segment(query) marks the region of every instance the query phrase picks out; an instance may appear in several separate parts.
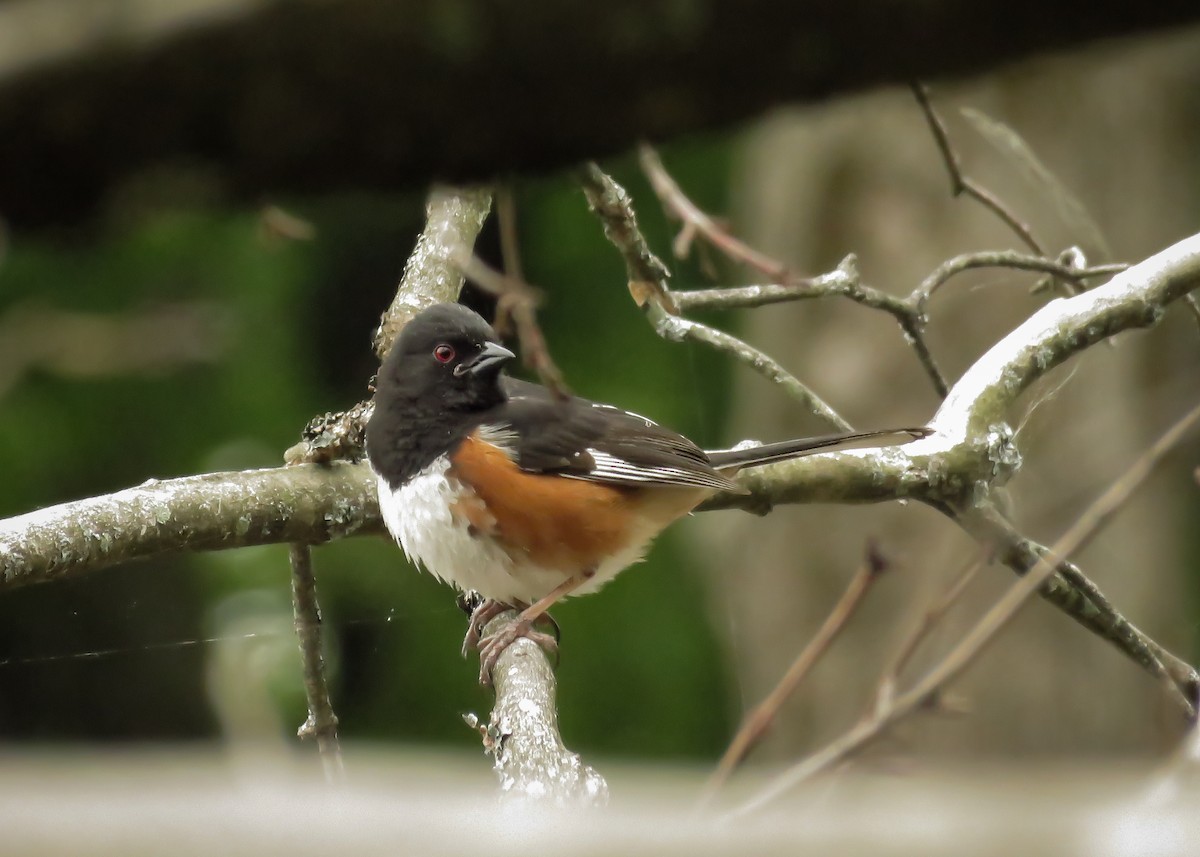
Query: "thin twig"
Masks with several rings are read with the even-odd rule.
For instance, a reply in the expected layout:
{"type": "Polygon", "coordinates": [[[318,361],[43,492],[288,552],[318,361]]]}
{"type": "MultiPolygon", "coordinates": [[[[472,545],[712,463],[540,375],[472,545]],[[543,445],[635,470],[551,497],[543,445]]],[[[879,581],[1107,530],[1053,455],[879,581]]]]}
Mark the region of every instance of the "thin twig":
{"type": "Polygon", "coordinates": [[[882,673],[875,692],[872,707],[876,711],[886,708],[894,699],[900,676],[922,644],[949,610],[963,594],[985,564],[985,558],[980,558],[970,563],[938,599],[925,610],[916,626],[902,641],[889,665],[882,673]]]}
{"type": "Polygon", "coordinates": [[[867,547],[863,561],[844,592],[814,636],[802,650],[774,688],[744,720],[707,783],[699,801],[700,808],[709,804],[718,791],[770,728],[780,708],[794,693],[860,606],[871,587],[890,564],[879,551],[877,545],[871,542],[867,547]]]}
{"type": "Polygon", "coordinates": [[[496,212],[500,242],[500,247],[504,273],[518,281],[524,281],[521,259],[517,220],[515,193],[511,184],[505,183],[498,187],[496,193],[496,212]]]}
{"type": "Polygon", "coordinates": [[[668,293],[674,306],[695,308],[717,306],[724,308],[757,306],[789,300],[801,300],[836,295],[843,296],[862,305],[887,312],[895,318],[906,341],[913,350],[940,398],[944,398],[949,388],[924,335],[925,317],[915,298],[900,299],[861,283],[854,255],[847,256],[835,271],[821,276],[802,278],[790,273],[786,266],[735,238],[717,224],[687,197],[666,171],[656,153],[648,147],[642,147],[643,167],[667,210],[684,221],[685,230],[676,241],[678,253],[680,241],[686,234],[688,247],[693,233],[702,234],[712,245],[735,261],[748,264],[778,282],[737,288],[668,293]]]}
{"type": "Polygon", "coordinates": [[[295,543],[288,548],[292,572],[292,588],[295,629],[299,644],[303,668],[303,678],[309,715],[298,731],[299,738],[316,740],[326,779],[331,785],[345,782],[345,772],[337,731],[338,721],[333,709],[326,680],[321,643],[321,617],[316,594],[316,586],[310,547],[306,544],[295,543]]]}
{"type": "Polygon", "coordinates": [[[956,197],[964,193],[990,210],[1015,232],[1022,241],[1036,254],[1043,257],[1048,255],[1034,237],[1029,226],[1024,222],[1004,203],[996,196],[972,180],[963,173],[960,160],[950,141],[946,127],[931,103],[927,88],[919,82],[912,82],[911,87],[929,126],[950,178],[952,195],[956,197]]]}
{"type": "Polygon", "coordinates": [[[926,303],[933,294],[952,277],[966,270],[984,268],[1001,268],[1048,273],[1069,282],[1080,282],[1086,279],[1117,274],[1129,269],[1129,265],[1124,263],[1107,264],[1080,268],[1043,258],[1010,251],[968,253],[954,257],[942,263],[922,281],[911,297],[919,311],[923,312],[926,303]]]}
{"type": "Polygon", "coordinates": [[[639,158],[643,169],[664,207],[684,224],[686,243],[677,241],[676,250],[687,250],[694,234],[698,234],[728,257],[760,272],[776,283],[795,283],[804,281],[791,273],[786,266],[762,253],[735,237],[717,224],[685,195],[674,180],[666,171],[659,157],[651,146],[644,144],[639,147],[639,158]]]}
{"type": "Polygon", "coordinates": [[[1088,508],[1035,566],[1011,585],[1008,590],[940,661],[908,690],[897,696],[881,710],[871,711],[852,729],[790,769],[771,783],[759,794],[731,814],[737,817],[757,810],[789,789],[858,751],[899,719],[915,711],[975,660],[984,649],[1012,619],[1032,594],[1056,572],[1056,557],[1069,558],[1108,523],[1161,461],[1200,419],[1200,406],[1196,406],[1169,429],[1088,508]]]}
{"type": "Polygon", "coordinates": [[[839,431],[850,432],[854,428],[828,404],[770,356],[736,337],[703,324],[664,313],[656,317],[652,314],[652,321],[655,331],[666,340],[677,342],[691,341],[707,345],[732,357],[775,384],[825,424],[839,431]]]}
{"type": "Polygon", "coordinates": [[[543,334],[536,320],[536,309],[541,299],[541,292],[516,277],[498,272],[470,253],[464,252],[457,258],[456,263],[463,274],[478,286],[497,298],[497,328],[503,333],[510,319],[515,327],[525,364],[535,371],[544,384],[558,396],[563,397],[570,395],[561,372],[552,359],[543,334]]]}

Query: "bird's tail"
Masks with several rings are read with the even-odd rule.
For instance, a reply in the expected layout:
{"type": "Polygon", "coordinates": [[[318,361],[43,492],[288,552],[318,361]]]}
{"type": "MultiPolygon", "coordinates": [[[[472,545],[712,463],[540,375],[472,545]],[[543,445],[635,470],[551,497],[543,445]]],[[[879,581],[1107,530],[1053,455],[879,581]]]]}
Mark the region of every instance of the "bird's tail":
{"type": "Polygon", "coordinates": [[[846,433],[790,440],[749,447],[707,452],[712,468],[727,474],[732,474],[743,468],[791,459],[830,449],[898,445],[933,434],[929,428],[904,428],[864,432],[846,433]]]}

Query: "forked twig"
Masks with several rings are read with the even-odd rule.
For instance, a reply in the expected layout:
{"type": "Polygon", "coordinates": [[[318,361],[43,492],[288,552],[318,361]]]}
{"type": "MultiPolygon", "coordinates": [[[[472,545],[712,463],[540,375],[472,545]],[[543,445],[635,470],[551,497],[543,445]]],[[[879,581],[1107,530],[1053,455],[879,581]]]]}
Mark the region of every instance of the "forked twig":
{"type": "Polygon", "coordinates": [[[755,269],[775,283],[803,284],[804,279],[797,277],[782,263],[760,252],[734,236],[717,224],[685,195],[674,180],[666,171],[656,152],[649,146],[644,144],[638,148],[640,163],[663,206],[683,224],[683,230],[675,246],[676,254],[686,253],[695,235],[699,235],[729,258],[755,269]]]}
{"type": "Polygon", "coordinates": [[[651,252],[637,224],[632,205],[625,190],[597,166],[592,163],[582,178],[583,189],[593,211],[603,223],[606,236],[621,253],[626,263],[631,294],[646,313],[657,334],[670,341],[696,341],[727,353],[770,380],[781,385],[785,391],[828,425],[842,431],[850,430],[849,424],[815,393],[772,358],[739,339],[709,326],[680,317],[672,293],[667,286],[667,270],[660,260],[651,252]]]}
{"type": "Polygon", "coordinates": [[[912,82],[911,88],[921,108],[949,174],[952,196],[966,194],[990,210],[1015,232],[1030,249],[1039,256],[1046,257],[1047,253],[1034,237],[1030,227],[996,196],[975,182],[963,173],[960,158],[950,142],[946,127],[932,105],[927,88],[919,82],[912,82]]]}

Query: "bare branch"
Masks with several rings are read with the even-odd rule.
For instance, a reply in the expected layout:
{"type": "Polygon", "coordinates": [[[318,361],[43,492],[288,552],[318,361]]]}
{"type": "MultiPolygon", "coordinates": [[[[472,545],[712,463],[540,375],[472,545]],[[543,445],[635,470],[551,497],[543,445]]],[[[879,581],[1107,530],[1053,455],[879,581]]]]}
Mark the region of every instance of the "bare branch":
{"type": "MultiPolygon", "coordinates": [[[[1054,573],[1038,591],[1041,596],[1101,638],[1113,644],[1150,673],[1160,679],[1181,709],[1190,715],[1195,712],[1194,700],[1200,697],[1200,674],[1190,665],[1163,648],[1125,618],[1075,564],[1065,559],[1058,559],[1054,573]]],[[[1049,549],[1025,537],[990,503],[985,502],[959,516],[960,525],[984,544],[994,546],[998,560],[1019,574],[1025,574],[1049,554],[1049,549]]]]}
{"type": "Polygon", "coordinates": [[[719,226],[690,200],[666,171],[654,149],[644,143],[639,149],[639,158],[643,169],[660,200],[669,213],[684,224],[687,241],[677,244],[676,251],[686,249],[694,235],[699,235],[729,258],[754,269],[768,277],[772,282],[794,284],[801,282],[782,263],[765,255],[733,236],[725,229],[719,226]]]}
{"type": "Polygon", "coordinates": [[[289,554],[292,571],[292,588],[295,629],[299,644],[303,668],[303,678],[308,708],[308,717],[298,731],[300,739],[315,738],[328,782],[332,785],[345,783],[345,771],[337,731],[338,721],[333,709],[326,681],[321,643],[321,620],[316,593],[316,586],[310,546],[298,543],[290,545],[289,554]]]}
{"type": "Polygon", "coordinates": [[[778,384],[781,389],[823,422],[833,428],[842,431],[853,431],[852,426],[826,403],[798,379],[767,354],[731,335],[706,325],[676,316],[651,311],[654,329],[662,338],[676,342],[692,341],[707,345],[732,357],[772,382],[778,384]]]}
{"type": "MultiPolygon", "coordinates": [[[[839,295],[871,308],[887,312],[894,317],[940,397],[945,397],[948,386],[924,337],[925,316],[915,297],[903,300],[860,283],[855,256],[847,256],[834,273],[802,279],[790,273],[783,264],[748,246],[717,225],[688,198],[668,174],[653,150],[643,146],[642,159],[644,167],[668,212],[684,219],[685,227],[676,240],[676,252],[681,255],[696,234],[701,234],[715,247],[736,262],[749,265],[779,282],[731,289],[715,289],[669,294],[673,314],[678,314],[675,306],[705,307],[757,306],[788,300],[797,300],[839,295]]],[[[636,227],[627,197],[623,197],[634,232],[636,227]]],[[[614,237],[606,226],[606,234],[619,246],[620,236],[614,237]]],[[[600,181],[615,185],[612,179],[602,174],[600,181]]],[[[609,215],[621,217],[618,210],[609,215]]]]}
{"type": "Polygon", "coordinates": [[[1200,420],[1200,406],[1196,406],[1176,423],[1095,501],[1026,575],[1014,582],[1009,589],[945,656],[923,677],[881,710],[871,712],[851,730],[779,777],[758,795],[738,808],[732,815],[740,816],[759,809],[792,787],[858,751],[896,721],[916,710],[972,663],[984,649],[1012,619],[1032,594],[1055,573],[1057,557],[1068,558],[1105,526],[1146,479],[1158,463],[1200,420]]]}
{"type": "Polygon", "coordinates": [[[1031,256],[1010,251],[970,253],[955,257],[941,264],[920,284],[911,297],[919,311],[923,313],[926,303],[933,293],[954,276],[966,270],[996,267],[1047,273],[1064,280],[1077,283],[1095,277],[1114,275],[1129,269],[1129,264],[1119,263],[1085,267],[1081,268],[1036,256],[1031,256]]]}
{"type": "Polygon", "coordinates": [[[650,250],[638,227],[630,199],[622,187],[593,163],[583,179],[583,187],[590,206],[604,224],[604,233],[625,258],[630,278],[629,288],[636,302],[643,308],[657,333],[671,342],[692,341],[702,343],[728,354],[781,387],[825,423],[839,430],[850,431],[850,425],[818,396],[769,356],[731,335],[699,323],[681,318],[673,297],[666,285],[667,270],[650,250]]]}
{"type": "Polygon", "coordinates": [[[747,715],[706,785],[699,802],[701,807],[709,803],[724,783],[771,727],[780,708],[794,693],[854,614],[873,584],[889,565],[874,543],[869,543],[863,562],[854,575],[845,591],[814,636],[800,653],[773,690],[747,715]]]}

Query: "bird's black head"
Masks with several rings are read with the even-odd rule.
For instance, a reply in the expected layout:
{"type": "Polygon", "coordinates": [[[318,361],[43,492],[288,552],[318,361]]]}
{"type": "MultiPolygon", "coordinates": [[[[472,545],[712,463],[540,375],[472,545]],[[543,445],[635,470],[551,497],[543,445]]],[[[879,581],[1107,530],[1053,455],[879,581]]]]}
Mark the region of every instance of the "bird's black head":
{"type": "Polygon", "coordinates": [[[515,355],[500,344],[498,335],[478,314],[460,304],[438,304],[419,313],[404,327],[381,365],[376,385],[375,409],[367,428],[367,452],[377,471],[409,471],[418,464],[426,463],[458,440],[471,426],[470,415],[491,409],[505,400],[499,379],[501,367],[515,355]]]}
{"type": "Polygon", "coordinates": [[[377,385],[377,403],[385,403],[391,398],[427,404],[442,410],[469,411],[489,408],[503,400],[498,378],[502,366],[515,355],[501,344],[498,335],[478,314],[460,304],[438,304],[419,313],[402,330],[380,369],[377,385]]]}

